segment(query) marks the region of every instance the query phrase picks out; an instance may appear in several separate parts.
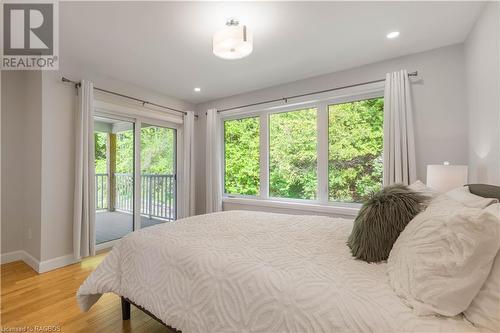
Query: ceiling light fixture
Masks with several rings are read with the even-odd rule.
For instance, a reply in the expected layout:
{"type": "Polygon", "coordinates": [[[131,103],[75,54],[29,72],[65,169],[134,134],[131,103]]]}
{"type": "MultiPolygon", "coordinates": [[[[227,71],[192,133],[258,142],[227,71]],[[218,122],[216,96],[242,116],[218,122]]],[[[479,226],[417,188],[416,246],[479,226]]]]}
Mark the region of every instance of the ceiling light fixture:
{"type": "Polygon", "coordinates": [[[196,92],[200,92],[201,90],[201,88],[197,87],[195,87],[194,90],[196,92]]]}
{"type": "Polygon", "coordinates": [[[236,19],[229,19],[226,23],[226,27],[223,29],[216,32],[213,37],[213,54],[223,59],[240,59],[249,55],[253,50],[253,35],[245,25],[239,25],[239,21],[236,19]]]}
{"type": "Polygon", "coordinates": [[[389,33],[385,36],[389,39],[392,39],[397,38],[400,34],[400,32],[398,31],[394,31],[389,33]]]}

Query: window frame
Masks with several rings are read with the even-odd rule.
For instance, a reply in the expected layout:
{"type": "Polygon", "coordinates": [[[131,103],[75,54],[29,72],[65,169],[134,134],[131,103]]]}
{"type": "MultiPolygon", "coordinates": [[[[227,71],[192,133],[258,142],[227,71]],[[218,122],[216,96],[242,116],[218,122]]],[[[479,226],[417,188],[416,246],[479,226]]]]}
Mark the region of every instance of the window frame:
{"type": "Polygon", "coordinates": [[[259,194],[255,196],[225,193],[225,153],[224,130],[220,135],[222,166],[221,171],[223,202],[239,204],[248,204],[266,207],[287,208],[294,208],[307,211],[334,212],[347,216],[355,216],[362,204],[329,201],[328,184],[328,166],[329,152],[328,129],[328,109],[330,105],[346,103],[375,98],[384,98],[384,82],[375,83],[297,98],[290,103],[286,101],[273,103],[266,108],[258,107],[232,110],[220,114],[221,128],[224,128],[224,121],[253,117],[259,117],[260,126],[259,133],[260,181],[259,194]],[[269,197],[269,115],[278,113],[296,111],[315,107],[317,114],[317,191],[316,200],[269,197]]]}

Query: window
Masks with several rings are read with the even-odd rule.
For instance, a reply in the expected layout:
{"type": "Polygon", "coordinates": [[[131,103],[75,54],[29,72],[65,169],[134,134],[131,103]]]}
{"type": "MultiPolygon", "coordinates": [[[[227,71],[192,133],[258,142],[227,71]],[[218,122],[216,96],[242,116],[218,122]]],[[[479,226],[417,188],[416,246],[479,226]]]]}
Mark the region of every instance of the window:
{"type": "Polygon", "coordinates": [[[259,194],[260,178],[259,147],[260,142],[259,138],[260,128],[260,122],[258,117],[245,118],[234,120],[226,120],[224,123],[224,191],[227,194],[234,194],[255,196],[259,194]]]}
{"type": "Polygon", "coordinates": [[[307,101],[301,107],[279,106],[248,114],[243,118],[235,119],[234,115],[224,121],[224,192],[229,195],[252,196],[262,199],[272,199],[266,205],[281,205],[276,201],[292,201],[297,205],[309,203],[299,201],[305,200],[315,204],[325,205],[340,203],[347,209],[355,209],[373,193],[381,188],[383,179],[383,103],[383,86],[373,86],[350,97],[343,92],[337,97],[307,101]]]}
{"type": "Polygon", "coordinates": [[[328,183],[329,201],[342,202],[362,202],[374,191],[379,190],[382,185],[382,179],[383,165],[382,161],[383,145],[383,98],[370,99],[328,106],[329,119],[328,124],[329,143],[328,172],[328,183]]]}
{"type": "Polygon", "coordinates": [[[316,108],[271,114],[269,118],[269,196],[280,198],[307,199],[311,200],[316,198],[317,186],[317,135],[316,125],[317,121],[316,108]]]}

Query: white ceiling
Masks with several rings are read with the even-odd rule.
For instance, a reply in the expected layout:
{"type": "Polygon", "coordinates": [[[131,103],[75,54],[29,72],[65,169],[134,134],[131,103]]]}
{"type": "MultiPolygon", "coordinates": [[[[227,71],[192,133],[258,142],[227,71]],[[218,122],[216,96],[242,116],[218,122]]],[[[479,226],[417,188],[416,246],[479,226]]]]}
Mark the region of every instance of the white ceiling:
{"type": "Polygon", "coordinates": [[[128,82],[194,103],[202,102],[379,61],[452,44],[463,42],[482,9],[483,3],[472,2],[296,2],[159,2],[60,2],[60,50],[61,68],[66,63],[76,63],[82,72],[90,71],[128,82]],[[228,17],[236,17],[254,31],[254,52],[247,58],[232,61],[219,59],[212,54],[211,41],[213,32],[223,27],[228,17]],[[386,40],[385,34],[397,29],[402,33],[396,40],[386,40]],[[202,87],[201,93],[194,93],[193,87],[202,87]]]}

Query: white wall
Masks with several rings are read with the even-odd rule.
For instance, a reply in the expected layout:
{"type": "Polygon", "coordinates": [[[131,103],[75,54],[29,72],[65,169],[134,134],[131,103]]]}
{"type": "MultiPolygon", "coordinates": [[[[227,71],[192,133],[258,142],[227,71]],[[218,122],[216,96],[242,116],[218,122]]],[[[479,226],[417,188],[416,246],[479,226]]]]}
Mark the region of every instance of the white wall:
{"type": "Polygon", "coordinates": [[[41,229],[40,223],[41,209],[41,122],[42,116],[41,103],[42,99],[41,90],[41,73],[32,71],[4,71],[2,75],[2,141],[2,166],[2,182],[1,186],[2,198],[1,224],[2,242],[1,250],[2,254],[15,251],[24,250],[39,261],[41,255],[40,237],[41,229]]]}
{"type": "MultiPolygon", "coordinates": [[[[78,81],[85,79],[92,81],[96,87],[114,91],[127,95],[159,104],[175,108],[181,110],[194,110],[195,105],[191,103],[166,95],[158,91],[154,91],[146,89],[131,82],[120,81],[97,72],[91,69],[71,61],[74,59],[61,59],[61,65],[59,73],[60,76],[65,76],[71,80],[78,81]]],[[[114,100],[112,96],[108,94],[101,94],[100,92],[96,92],[100,99],[107,99],[114,100]]],[[[162,90],[160,86],[158,90],[162,90]]]]}
{"type": "Polygon", "coordinates": [[[1,253],[16,251],[22,249],[22,237],[24,226],[24,220],[22,214],[24,208],[22,206],[24,191],[22,185],[24,185],[24,178],[22,166],[23,157],[22,153],[24,146],[24,138],[22,134],[23,122],[23,113],[25,106],[23,97],[24,93],[23,88],[25,84],[25,75],[21,72],[7,71],[2,73],[2,127],[1,131],[2,153],[1,160],[2,182],[1,186],[2,196],[2,208],[1,212],[2,218],[1,233],[2,231],[1,253]]]}
{"type": "Polygon", "coordinates": [[[42,151],[42,98],[43,98],[41,89],[42,81],[42,77],[41,72],[36,72],[32,71],[27,73],[26,92],[24,97],[26,100],[26,111],[23,130],[26,140],[23,152],[25,158],[24,162],[25,174],[25,186],[23,189],[25,192],[25,205],[24,209],[26,216],[26,229],[30,231],[30,236],[25,230],[23,246],[25,250],[37,260],[41,260],[41,227],[40,223],[41,213],[41,175],[42,151]]]}
{"type": "Polygon", "coordinates": [[[41,209],[42,245],[41,260],[46,260],[73,253],[72,240],[73,199],[74,187],[74,142],[75,116],[75,89],[73,85],[61,82],[57,72],[45,71],[42,78],[43,106],[42,133],[42,178],[41,187],[42,191],[41,202],[41,209]]]}
{"type": "Polygon", "coordinates": [[[466,66],[467,98],[469,130],[469,151],[470,181],[483,183],[500,184],[500,3],[491,1],[484,9],[475,26],[467,38],[465,45],[465,62],[466,66]]]}
{"type": "Polygon", "coordinates": [[[386,73],[404,68],[410,71],[418,70],[421,79],[412,84],[412,88],[415,118],[417,170],[418,177],[424,181],[426,177],[426,164],[441,163],[446,160],[456,164],[467,164],[467,117],[465,104],[464,61],[463,43],[430,51],[393,59],[348,70],[294,82],[205,103],[197,106],[197,111],[200,118],[196,125],[196,199],[196,213],[205,213],[205,177],[204,173],[205,153],[205,111],[210,108],[224,108],[297,94],[384,78],[386,73]]]}

